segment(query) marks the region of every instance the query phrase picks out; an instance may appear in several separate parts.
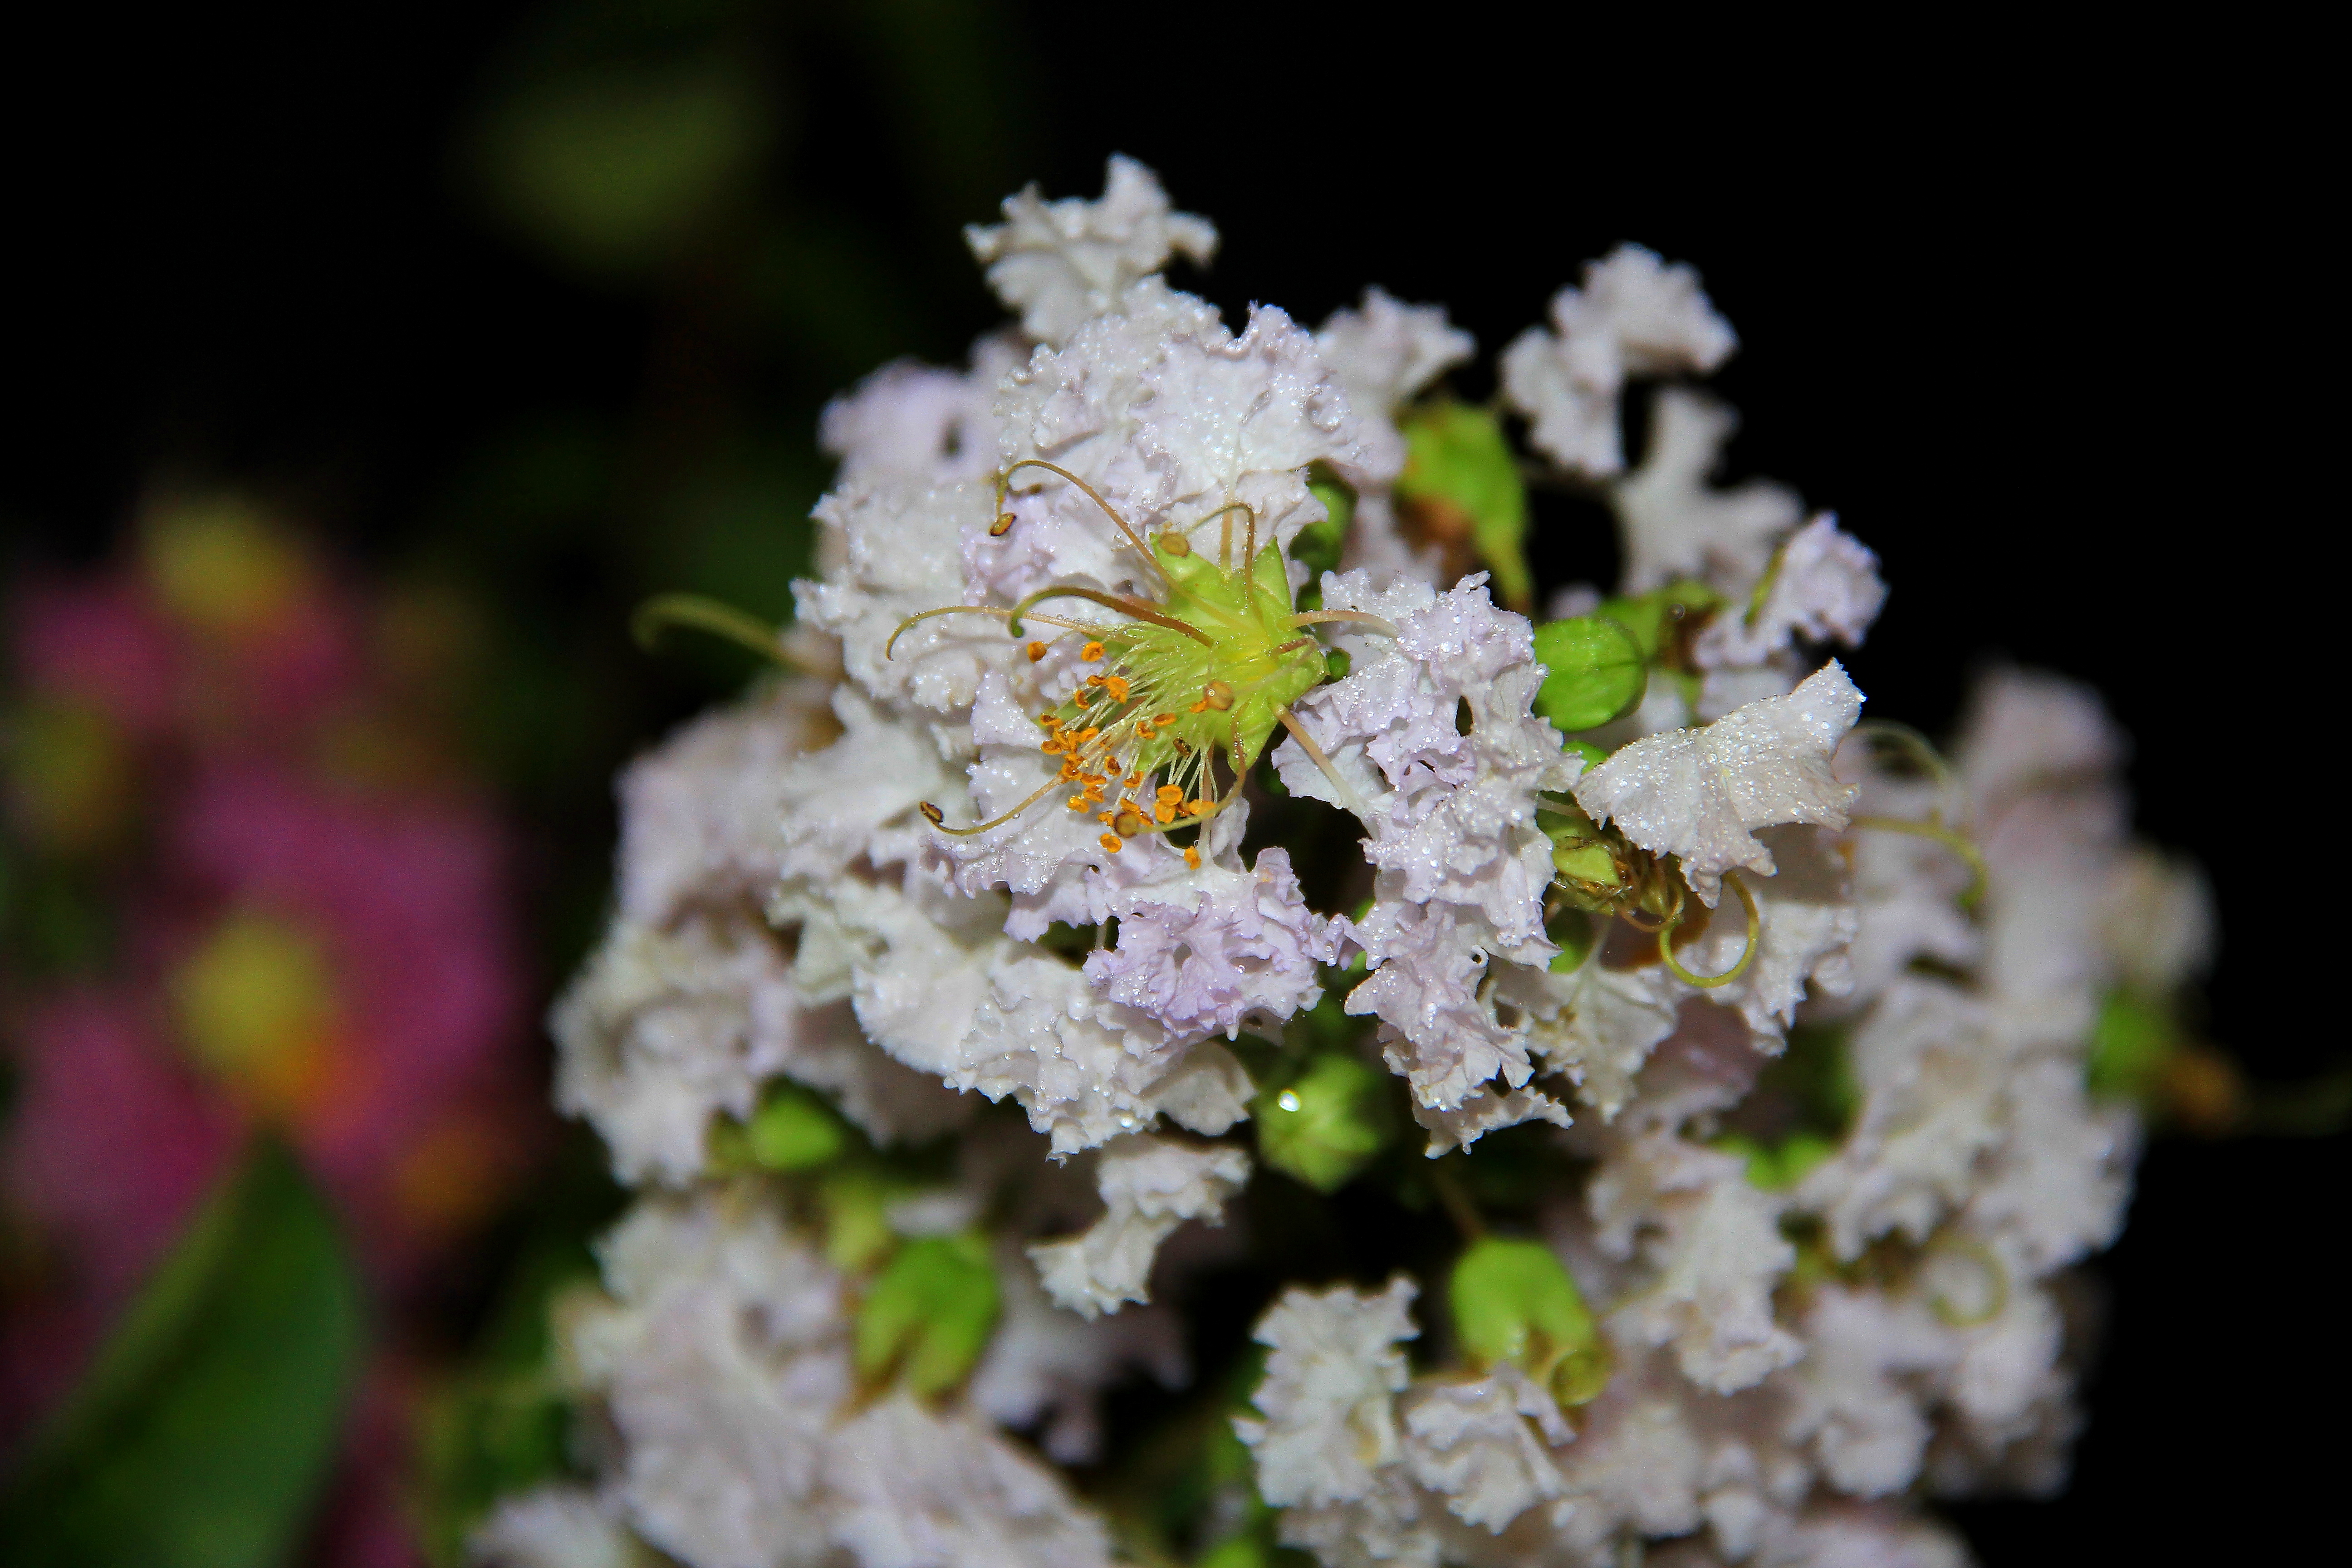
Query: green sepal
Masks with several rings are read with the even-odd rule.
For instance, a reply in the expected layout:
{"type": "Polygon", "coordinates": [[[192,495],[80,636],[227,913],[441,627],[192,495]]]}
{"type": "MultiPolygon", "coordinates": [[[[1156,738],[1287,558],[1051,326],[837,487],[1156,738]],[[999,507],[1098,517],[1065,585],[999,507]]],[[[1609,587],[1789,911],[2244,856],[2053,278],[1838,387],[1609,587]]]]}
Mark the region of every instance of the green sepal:
{"type": "Polygon", "coordinates": [[[1525,485],[1497,416],[1488,410],[1446,398],[1415,406],[1402,416],[1400,427],[1407,441],[1407,462],[1393,489],[1402,504],[1448,512],[1452,528],[1463,530],[1494,574],[1499,599],[1511,608],[1525,610],[1532,600],[1533,579],[1524,553],[1528,513],[1525,485]]]}
{"type": "Polygon", "coordinates": [[[2168,1009],[2143,997],[2117,990],[2105,998],[2092,1032],[2086,1075],[2089,1091],[2098,1098],[2147,1102],[2154,1098],[2161,1070],[2182,1044],[2181,1035],[2168,1009]]]}
{"type": "Polygon", "coordinates": [[[1534,710],[1565,732],[1592,729],[1622,716],[1640,702],[1647,685],[1647,657],[1631,631],[1608,617],[1596,615],[1548,623],[1534,629],[1535,656],[1549,670],[1534,701],[1534,710]]]}
{"type": "Polygon", "coordinates": [[[1666,627],[1672,621],[1686,619],[1715,611],[1724,604],[1724,596],[1704,584],[1688,579],[1676,581],[1640,595],[1608,599],[1598,607],[1594,616],[1613,621],[1633,636],[1645,662],[1655,662],[1659,657],[1666,627]]]}
{"type": "Polygon", "coordinates": [[[1561,875],[1580,881],[1614,888],[1621,882],[1615,854],[1604,844],[1588,844],[1581,846],[1560,845],[1554,849],[1552,858],[1556,870],[1561,875]]]}
{"type": "Polygon", "coordinates": [[[1589,913],[1581,908],[1565,907],[1547,924],[1546,934],[1559,950],[1549,963],[1549,971],[1556,973],[1571,973],[1582,965],[1595,943],[1597,936],[1595,925],[1589,913]]]}
{"type": "Polygon", "coordinates": [[[1326,1194],[1336,1191],[1374,1157],[1387,1142],[1391,1130],[1385,1090],[1387,1076],[1345,1052],[1328,1051],[1315,1056],[1300,1077],[1284,1087],[1260,1093],[1252,1108],[1260,1152],[1265,1163],[1326,1194]]]}
{"type": "Polygon", "coordinates": [[[1449,1284],[1449,1304],[1464,1352],[1481,1367],[1508,1361],[1520,1366],[1564,1408],[1586,1404],[1604,1388],[1611,1371],[1610,1356],[1578,1289],[1556,1256],[1539,1242],[1487,1237],[1474,1243],[1455,1264],[1449,1284]]]}
{"type": "Polygon", "coordinates": [[[824,1221],[825,1255],[830,1265],[846,1273],[859,1274],[877,1267],[898,1243],[887,1217],[887,1205],[904,1192],[871,1168],[854,1165],[827,1173],[819,1190],[819,1209],[824,1221]]]}
{"type": "Polygon", "coordinates": [[[954,1236],[924,1237],[908,1242],[874,1282],[859,1310],[855,1331],[854,1363],[860,1379],[877,1384],[895,1373],[919,1396],[937,1397],[963,1382],[985,1348],[1000,1310],[1000,1290],[984,1237],[973,1231],[954,1236]]]}
{"type": "Polygon", "coordinates": [[[347,1397],[355,1381],[365,1342],[362,1288],[332,1215],[285,1148],[265,1139],[223,1181],[104,1342],[77,1389],[18,1458],[0,1503],[0,1534],[10,1564],[72,1564],[79,1568],[175,1568],[178,1564],[262,1568],[288,1561],[298,1549],[339,1447],[347,1397]]]}

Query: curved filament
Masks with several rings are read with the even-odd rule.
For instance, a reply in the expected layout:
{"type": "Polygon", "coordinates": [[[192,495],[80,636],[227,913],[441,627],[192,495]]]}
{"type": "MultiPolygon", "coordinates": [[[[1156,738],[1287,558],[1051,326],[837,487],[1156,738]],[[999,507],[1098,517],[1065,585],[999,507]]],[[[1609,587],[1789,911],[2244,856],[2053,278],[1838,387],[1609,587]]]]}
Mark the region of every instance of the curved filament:
{"type": "Polygon", "coordinates": [[[705,596],[682,593],[659,595],[643,603],[630,617],[633,638],[649,652],[656,645],[662,630],[672,626],[695,628],[739,644],[786,668],[798,668],[778,644],[779,629],[740,610],[705,596]]]}
{"type": "MultiPolygon", "coordinates": [[[[887,661],[892,658],[896,641],[904,631],[918,622],[938,616],[966,613],[986,615],[1011,621],[1017,613],[995,607],[955,605],[931,609],[908,617],[901,622],[886,643],[885,657],[887,661]]],[[[1085,629],[1076,623],[1059,618],[1040,616],[1034,618],[1044,624],[1072,629],[1085,629]]],[[[1015,625],[1010,628],[1019,636],[1019,626],[1015,625]]]]}
{"type": "Polygon", "coordinates": [[[989,821],[968,827],[960,828],[948,826],[936,806],[928,802],[921,803],[922,815],[940,831],[952,836],[966,837],[985,832],[1013,819],[1033,804],[1063,784],[1064,781],[1054,777],[1010,810],[989,821]]]}
{"type": "MultiPolygon", "coordinates": [[[[1191,624],[1171,616],[1142,600],[1075,585],[1051,585],[1024,597],[1010,612],[990,612],[1008,616],[1008,630],[1016,637],[1022,635],[1022,623],[1030,606],[1047,598],[1079,597],[1101,604],[1134,617],[1184,633],[1205,646],[1214,647],[1213,640],[1191,624]]],[[[1055,623],[1042,616],[1038,618],[1050,624],[1070,625],[1066,622],[1055,623]]]]}
{"type": "Polygon", "coordinates": [[[1724,878],[1738,894],[1745,909],[1747,920],[1744,949],[1738,962],[1725,973],[1710,977],[1701,977],[1685,969],[1674,957],[1671,944],[1680,923],[1679,915],[1658,934],[1658,949],[1661,960],[1670,973],[1684,983],[1702,988],[1719,987],[1739,978],[1753,960],[1758,949],[1761,916],[1754,898],[1736,871],[1727,871],[1724,878]]]}
{"type": "Polygon", "coordinates": [[[1276,710],[1276,717],[1292,737],[1331,784],[1343,808],[1354,815],[1369,827],[1372,821],[1369,808],[1286,706],[1276,710]]]}
{"type": "Polygon", "coordinates": [[[1326,623],[1345,623],[1361,625],[1393,637],[1401,636],[1399,628],[1383,617],[1365,612],[1328,611],[1297,614],[1290,617],[1290,624],[1297,627],[1326,623]]]}
{"type": "Polygon", "coordinates": [[[1023,458],[1007,467],[997,478],[996,508],[1002,515],[1012,475],[1020,468],[1026,467],[1041,468],[1063,478],[1088,496],[1110,519],[1163,582],[1169,582],[1165,572],[1131,526],[1094,488],[1066,469],[1041,459],[1023,458]]]}

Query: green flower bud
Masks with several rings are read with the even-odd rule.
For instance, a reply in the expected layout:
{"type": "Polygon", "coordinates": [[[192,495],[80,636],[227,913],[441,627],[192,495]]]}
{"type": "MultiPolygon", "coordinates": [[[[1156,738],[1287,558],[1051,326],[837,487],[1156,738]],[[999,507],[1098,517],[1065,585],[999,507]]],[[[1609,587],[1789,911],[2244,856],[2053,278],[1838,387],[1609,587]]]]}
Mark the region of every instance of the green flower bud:
{"type": "Polygon", "coordinates": [[[1760,1190],[1778,1193],[1794,1186],[1836,1151],[1834,1142],[1812,1132],[1796,1132],[1772,1147],[1743,1134],[1729,1133],[1714,1140],[1713,1147],[1742,1157],[1747,1161],[1746,1180],[1760,1190]]]}
{"type": "Polygon", "coordinates": [[[941,1394],[964,1380],[984,1350],[1000,1310],[999,1287],[983,1237],[971,1231],[958,1236],[925,1237],[908,1242],[875,1281],[859,1311],[855,1331],[855,1365],[861,1379],[876,1384],[896,1370],[916,1394],[927,1397],[941,1394]]]}
{"type": "Polygon", "coordinates": [[[1259,1095],[1253,1110],[1262,1160],[1323,1193],[1341,1186],[1382,1148],[1390,1131],[1385,1076],[1350,1055],[1335,1051],[1315,1056],[1303,1075],[1285,1088],[1259,1095]]]}
{"type": "Polygon", "coordinates": [[[887,1205],[894,1194],[878,1175],[871,1170],[853,1168],[828,1174],[819,1193],[819,1205],[824,1219],[827,1261],[845,1273],[862,1273],[877,1265],[898,1243],[887,1220],[887,1205]]]}
{"type": "Polygon", "coordinates": [[[1549,669],[1534,702],[1534,710],[1565,732],[1591,729],[1621,716],[1640,702],[1647,685],[1646,658],[1631,630],[1602,616],[1590,616],[1540,625],[1534,632],[1535,655],[1549,669]]]}
{"type": "Polygon", "coordinates": [[[2161,1069],[2181,1044],[2179,1034],[2167,1010],[2142,998],[2117,991],[2105,998],[2093,1029],[2087,1068],[2088,1089],[2096,1097],[2147,1102],[2154,1097],[2161,1069]]]}
{"type": "Polygon", "coordinates": [[[1524,610],[1531,603],[1533,580],[1523,551],[1528,514],[1525,486],[1496,416],[1485,409],[1446,399],[1410,409],[1400,422],[1409,447],[1407,463],[1394,488],[1399,501],[1421,521],[1424,532],[1438,540],[1466,542],[1493,571],[1498,598],[1509,607],[1524,610]]]}
{"type": "Polygon", "coordinates": [[[1722,595],[1701,583],[1683,579],[1638,596],[1610,599],[1599,606],[1595,616],[1613,621],[1633,636],[1645,662],[1657,662],[1663,652],[1671,652],[1668,629],[1718,608],[1724,602],[1722,595]]]}
{"type": "Polygon", "coordinates": [[[1556,868],[1561,875],[1579,881],[1614,888],[1620,881],[1615,855],[1605,844],[1592,844],[1579,847],[1562,845],[1555,848],[1552,858],[1556,868]]]}
{"type": "Polygon", "coordinates": [[[752,1162],[765,1169],[781,1172],[804,1171],[831,1162],[846,1148],[849,1135],[838,1117],[815,1094],[786,1080],[771,1085],[744,1129],[744,1149],[752,1162]]]}
{"type": "Polygon", "coordinates": [[[1588,1403],[1603,1389],[1611,1372],[1610,1356],[1575,1284],[1554,1254],[1538,1242],[1489,1237],[1473,1243],[1455,1265],[1449,1285],[1449,1301],[1464,1351],[1481,1367],[1509,1361],[1520,1366],[1564,1408],[1588,1403]]]}
{"type": "Polygon", "coordinates": [[[1546,934],[1559,950],[1548,967],[1552,973],[1568,973],[1580,967],[1596,942],[1595,923],[1585,910],[1567,906],[1547,924],[1546,934]]]}

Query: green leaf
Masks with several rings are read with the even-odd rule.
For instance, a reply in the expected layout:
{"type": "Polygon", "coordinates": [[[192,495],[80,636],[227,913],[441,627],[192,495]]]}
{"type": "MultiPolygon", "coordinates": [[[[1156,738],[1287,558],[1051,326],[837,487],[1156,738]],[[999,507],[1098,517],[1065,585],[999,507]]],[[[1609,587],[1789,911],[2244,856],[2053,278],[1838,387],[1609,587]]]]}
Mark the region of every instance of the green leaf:
{"type": "Polygon", "coordinates": [[[855,1362],[859,1377],[873,1383],[897,1371],[914,1392],[927,1397],[945,1393],[964,1379],[983,1352],[1000,1310],[999,1288],[983,1237],[972,1232],[956,1236],[926,1237],[908,1242],[876,1280],[860,1310],[856,1326],[855,1362]]]}
{"type": "Polygon", "coordinates": [[[1647,661],[1633,633],[1618,623],[1600,615],[1548,623],[1534,630],[1535,655],[1549,669],[1534,702],[1534,709],[1564,732],[1589,730],[1620,717],[1640,702],[1647,685],[1647,661]]]}
{"type": "Polygon", "coordinates": [[[1390,1129],[1385,1095],[1386,1077],[1351,1055],[1331,1050],[1314,1057],[1305,1073],[1285,1088],[1258,1095],[1253,1112],[1261,1155],[1265,1163],[1327,1194],[1339,1188],[1386,1144],[1390,1129]]]}
{"type": "Polygon", "coordinates": [[[220,1186],[110,1337],[80,1386],[27,1453],[0,1504],[0,1531],[13,1563],[137,1568],[261,1568],[284,1562],[299,1542],[336,1450],[343,1412],[363,1348],[362,1290],[332,1218],[284,1148],[263,1141],[220,1186]]]}
{"type": "Polygon", "coordinates": [[[1496,416],[1485,409],[1447,399],[1410,409],[1400,425],[1408,447],[1407,463],[1394,488],[1398,500],[1420,518],[1424,532],[1437,539],[1467,539],[1494,574],[1498,597],[1510,608],[1525,610],[1532,601],[1533,579],[1524,553],[1528,514],[1525,485],[1496,416]]]}
{"type": "Polygon", "coordinates": [[[1601,1392],[1610,1373],[1609,1356],[1579,1290],[1555,1255],[1541,1243],[1488,1237],[1473,1244],[1455,1265],[1449,1285],[1449,1299],[1462,1346],[1473,1360],[1485,1366],[1506,1361],[1519,1364],[1564,1407],[1586,1403],[1601,1392]]]}

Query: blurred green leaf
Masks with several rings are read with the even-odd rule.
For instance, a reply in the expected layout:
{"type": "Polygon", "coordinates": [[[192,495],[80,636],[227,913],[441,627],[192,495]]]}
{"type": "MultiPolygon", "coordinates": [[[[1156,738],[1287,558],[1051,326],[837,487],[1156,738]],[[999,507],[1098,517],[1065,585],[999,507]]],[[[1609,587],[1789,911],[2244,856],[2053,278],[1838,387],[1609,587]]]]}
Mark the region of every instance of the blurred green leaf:
{"type": "Polygon", "coordinates": [[[640,58],[576,67],[520,86],[492,110],[481,132],[478,152],[482,180],[499,213],[559,258],[592,274],[622,278],[663,263],[711,226],[720,212],[753,186],[772,136],[775,122],[761,82],[744,63],[715,49],[677,58],[640,58]]]}
{"type": "Polygon", "coordinates": [[[1723,596],[1706,584],[1689,580],[1679,580],[1639,596],[1606,599],[1595,613],[1631,632],[1645,662],[1656,662],[1664,652],[1671,653],[1666,632],[1687,619],[1720,607],[1723,596]]]}
{"type": "Polygon", "coordinates": [[[1456,1264],[1449,1283],[1449,1301],[1465,1351],[1480,1365],[1507,1361],[1518,1363],[1564,1407],[1582,1404],[1598,1395],[1610,1373],[1608,1352],[1573,1280],[1549,1248],[1538,1242],[1489,1237],[1474,1243],[1456,1264]]]}
{"type": "Polygon", "coordinates": [[[334,1221],[289,1154],[273,1141],[261,1141],[221,1185],[108,1340],[79,1389],[37,1440],[0,1502],[0,1531],[13,1563],[137,1568],[260,1568],[284,1562],[298,1543],[331,1463],[363,1345],[362,1291],[334,1221]]]}
{"type": "Polygon", "coordinates": [[[875,1380],[898,1369],[912,1391],[926,1397],[946,1392],[967,1376],[985,1347],[1000,1310],[999,1286],[982,1237],[971,1233],[908,1241],[878,1277],[862,1306],[856,1324],[855,1363],[861,1378],[875,1380]]]}
{"type": "Polygon", "coordinates": [[[1391,1130],[1385,1093],[1388,1077],[1349,1054],[1333,1051],[1318,1054],[1295,1081],[1259,1096],[1253,1110],[1260,1152],[1265,1163],[1327,1194],[1339,1189],[1381,1150],[1391,1130]]]}
{"type": "Polygon", "coordinates": [[[1415,515],[1424,535],[1441,541],[1465,540],[1493,573],[1498,598],[1510,608],[1525,610],[1532,601],[1533,580],[1524,551],[1528,515],[1525,486],[1496,416],[1485,409],[1446,399],[1410,409],[1401,423],[1408,446],[1407,463],[1394,488],[1400,503],[1415,515]]]}

